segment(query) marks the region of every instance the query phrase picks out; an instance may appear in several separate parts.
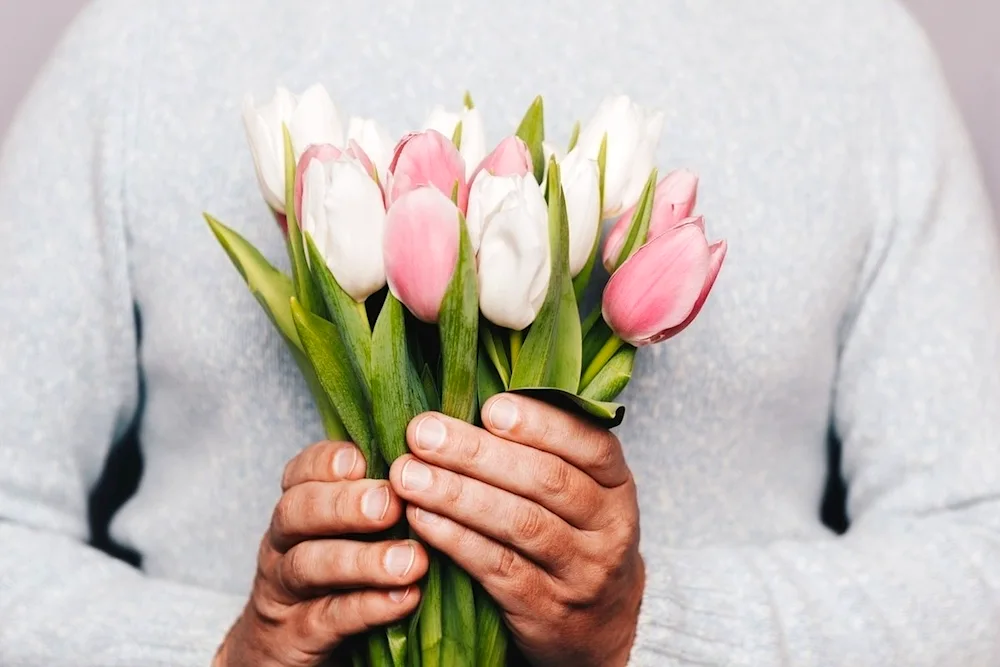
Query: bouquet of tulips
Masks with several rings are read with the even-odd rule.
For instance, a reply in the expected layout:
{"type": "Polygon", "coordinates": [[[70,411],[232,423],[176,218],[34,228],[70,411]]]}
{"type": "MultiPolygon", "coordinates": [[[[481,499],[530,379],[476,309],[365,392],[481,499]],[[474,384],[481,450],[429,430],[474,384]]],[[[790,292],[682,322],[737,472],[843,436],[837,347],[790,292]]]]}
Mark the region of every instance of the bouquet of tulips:
{"type": "MultiPolygon", "coordinates": [[[[636,348],[670,338],[692,323],[709,294],[727,252],[724,240],[709,245],[701,217],[692,217],[698,180],[688,171],[675,171],[658,182],[653,160],[663,118],[622,97],[606,100],[588,125],[577,125],[565,156],[545,142],[542,98],[535,99],[517,130],[487,154],[481,118],[468,95],[461,114],[435,110],[425,129],[394,142],[373,120],[351,119],[345,132],[330,96],[317,85],[297,98],[281,88],[271,103],[258,107],[248,100],[244,118],[261,188],[286,237],[292,275],[279,271],[235,231],[206,215],[213,232],[284,339],[308,383],[329,439],[354,441],[366,457],[369,477],[384,478],[389,464],[406,452],[405,433],[409,420],[429,409],[474,423],[485,400],[500,392],[525,392],[613,428],[623,420],[624,407],[613,402],[630,379],[636,348]],[[610,275],[600,304],[588,313],[579,308],[599,256],[610,275]],[[601,245],[602,220],[618,218],[601,245]]],[[[371,633],[351,650],[354,665],[405,667],[499,667],[507,663],[507,631],[493,602],[454,564],[434,554],[418,611],[408,623],[371,633]]]]}

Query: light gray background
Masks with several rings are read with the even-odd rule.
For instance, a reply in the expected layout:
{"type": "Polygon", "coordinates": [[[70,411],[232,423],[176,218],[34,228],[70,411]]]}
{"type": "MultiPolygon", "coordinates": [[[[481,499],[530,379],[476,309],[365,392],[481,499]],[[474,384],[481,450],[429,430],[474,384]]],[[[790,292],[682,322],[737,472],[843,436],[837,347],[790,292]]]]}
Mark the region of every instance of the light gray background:
{"type": "MultiPolygon", "coordinates": [[[[908,4],[922,21],[938,46],[953,87],[965,112],[996,202],[1000,209],[1000,3],[996,0],[908,0],[908,4]]],[[[15,108],[65,25],[86,0],[0,0],[0,135],[4,134],[15,108]]]]}

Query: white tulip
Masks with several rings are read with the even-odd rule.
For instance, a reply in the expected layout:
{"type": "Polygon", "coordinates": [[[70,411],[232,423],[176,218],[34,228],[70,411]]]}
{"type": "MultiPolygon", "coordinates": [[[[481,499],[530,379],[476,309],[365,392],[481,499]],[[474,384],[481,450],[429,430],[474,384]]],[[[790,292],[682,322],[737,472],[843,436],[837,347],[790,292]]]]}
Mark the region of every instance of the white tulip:
{"type": "Polygon", "coordinates": [[[599,169],[597,162],[587,157],[578,149],[574,149],[560,163],[560,175],[564,194],[569,226],[569,262],[571,275],[575,277],[583,270],[593,250],[599,230],[601,218],[600,202],[599,169]]]}
{"type": "Polygon", "coordinates": [[[312,159],[304,174],[302,203],[303,233],[308,233],[340,286],[357,301],[361,302],[386,284],[382,247],[386,213],[381,189],[368,172],[362,162],[344,152],[339,158],[326,162],[312,159]]]}
{"type": "Polygon", "coordinates": [[[284,88],[278,87],[274,97],[267,103],[256,107],[252,98],[248,96],[244,103],[243,116],[247,134],[263,196],[272,209],[280,213],[285,213],[285,171],[283,126],[287,126],[291,136],[296,162],[310,145],[329,144],[343,147],[343,132],[338,112],[327,91],[320,85],[314,85],[297,97],[284,88]]]}
{"type": "Polygon", "coordinates": [[[471,176],[487,154],[485,131],[482,116],[477,108],[466,108],[458,113],[446,111],[442,106],[437,106],[433,110],[424,125],[424,130],[435,130],[447,137],[452,138],[458,123],[462,122],[462,130],[460,151],[466,166],[467,178],[471,176]]]}
{"type": "Polygon", "coordinates": [[[590,159],[597,161],[603,137],[607,134],[607,146],[603,218],[609,218],[615,216],[636,203],[650,174],[662,130],[663,120],[662,112],[648,110],[634,103],[625,95],[606,99],[600,106],[596,114],[581,131],[577,147],[590,159]]]}
{"type": "Polygon", "coordinates": [[[473,250],[478,253],[480,247],[483,230],[490,216],[498,210],[506,197],[517,189],[517,182],[514,178],[495,176],[484,170],[476,178],[471,187],[469,197],[466,219],[466,223],[473,250]]]}
{"type": "Polygon", "coordinates": [[[544,302],[551,273],[551,264],[547,206],[538,184],[531,175],[521,176],[492,177],[509,181],[508,192],[496,209],[486,215],[477,259],[479,280],[480,308],[485,317],[497,325],[516,330],[523,330],[533,322],[544,302]]]}
{"type": "Polygon", "coordinates": [[[368,156],[372,160],[381,181],[384,185],[393,154],[395,145],[391,137],[385,129],[375,121],[371,119],[352,117],[348,123],[347,138],[348,143],[354,140],[368,156]]]}

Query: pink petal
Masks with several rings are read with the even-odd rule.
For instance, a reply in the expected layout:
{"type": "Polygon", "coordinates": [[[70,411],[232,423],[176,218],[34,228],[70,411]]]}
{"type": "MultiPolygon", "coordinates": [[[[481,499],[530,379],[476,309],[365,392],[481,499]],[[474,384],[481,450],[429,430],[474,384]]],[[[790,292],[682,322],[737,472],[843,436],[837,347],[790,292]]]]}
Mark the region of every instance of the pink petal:
{"type": "Polygon", "coordinates": [[[523,176],[533,171],[532,157],[526,143],[517,136],[509,136],[502,141],[476,168],[468,182],[474,183],[477,175],[484,170],[492,175],[500,177],[507,176],[523,176]]]}
{"type": "Polygon", "coordinates": [[[390,208],[386,219],[383,246],[387,281],[391,291],[420,320],[430,323],[437,321],[442,301],[456,266],[459,252],[460,212],[449,198],[433,187],[421,187],[403,194],[390,208]]]}
{"type": "Polygon", "coordinates": [[[637,250],[612,276],[604,292],[602,307],[605,320],[620,337],[634,345],[641,345],[661,332],[678,326],[686,320],[693,310],[705,285],[710,263],[710,251],[703,232],[696,224],[685,224],[657,237],[637,250]]]}
{"type": "Polygon", "coordinates": [[[296,169],[294,191],[294,200],[296,219],[301,223],[302,217],[302,202],[304,183],[304,175],[309,166],[314,159],[324,163],[339,159],[342,153],[339,147],[328,144],[310,146],[301,156],[296,169]]]}
{"type": "Polygon", "coordinates": [[[689,316],[679,325],[663,331],[642,344],[655,344],[673,337],[685,330],[696,318],[700,313],[714,285],[720,271],[727,252],[727,244],[726,240],[720,240],[710,246],[709,272],[701,292],[689,316]]]}
{"type": "Polygon", "coordinates": [[[467,208],[469,187],[466,177],[466,170],[463,158],[451,140],[433,129],[418,133],[412,133],[404,137],[397,146],[390,169],[393,175],[393,181],[390,200],[395,201],[410,191],[426,186],[433,186],[450,198],[458,183],[458,206],[464,212],[467,208]]]}

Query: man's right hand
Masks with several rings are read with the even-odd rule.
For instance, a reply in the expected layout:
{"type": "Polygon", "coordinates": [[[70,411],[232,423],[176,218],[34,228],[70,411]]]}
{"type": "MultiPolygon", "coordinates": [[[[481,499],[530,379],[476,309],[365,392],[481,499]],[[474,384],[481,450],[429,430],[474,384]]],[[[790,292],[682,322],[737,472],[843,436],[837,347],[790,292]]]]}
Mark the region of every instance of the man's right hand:
{"type": "Polygon", "coordinates": [[[420,591],[415,584],[427,571],[428,554],[414,541],[365,542],[347,539],[343,536],[381,532],[400,521],[403,506],[386,481],[365,480],[365,462],[359,450],[352,444],[323,442],[307,448],[287,465],[283,479],[283,494],[274,512],[270,528],[262,540],[253,590],[245,610],[224,641],[214,663],[216,667],[246,666],[307,667],[323,664],[346,638],[404,619],[418,607],[420,591]]]}

